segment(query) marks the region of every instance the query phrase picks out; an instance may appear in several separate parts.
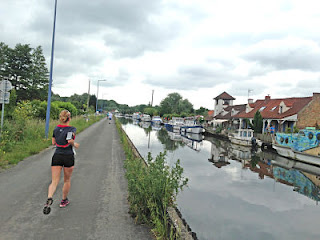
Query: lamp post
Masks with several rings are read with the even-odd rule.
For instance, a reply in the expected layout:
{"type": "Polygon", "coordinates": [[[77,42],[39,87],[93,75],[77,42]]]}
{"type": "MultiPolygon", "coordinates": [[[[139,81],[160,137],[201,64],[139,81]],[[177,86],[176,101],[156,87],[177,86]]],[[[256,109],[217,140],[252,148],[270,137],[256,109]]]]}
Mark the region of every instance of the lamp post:
{"type": "Polygon", "coordinates": [[[98,98],[99,86],[99,82],[106,81],[108,80],[98,80],[97,86],[97,90],[96,103],[96,113],[98,109],[97,106],[98,108],[98,98]]]}
{"type": "Polygon", "coordinates": [[[53,64],[54,52],[55,34],[56,16],[57,4],[57,0],[55,0],[54,19],[53,27],[52,44],[51,54],[50,73],[49,80],[48,95],[47,106],[46,117],[45,134],[46,140],[48,137],[49,125],[50,117],[51,99],[51,92],[52,80],[53,64]]]}

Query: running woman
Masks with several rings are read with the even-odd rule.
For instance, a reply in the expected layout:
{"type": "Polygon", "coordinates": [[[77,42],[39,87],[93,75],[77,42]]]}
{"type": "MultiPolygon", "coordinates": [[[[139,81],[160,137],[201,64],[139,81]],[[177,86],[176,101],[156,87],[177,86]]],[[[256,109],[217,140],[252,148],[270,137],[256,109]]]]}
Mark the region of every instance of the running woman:
{"type": "Polygon", "coordinates": [[[75,138],[76,128],[69,125],[71,118],[71,113],[67,110],[62,110],[59,116],[59,119],[61,124],[57,125],[53,131],[52,144],[56,146],[56,149],[52,158],[51,169],[52,177],[52,181],[48,189],[48,198],[43,211],[44,214],[49,214],[51,210],[50,206],[52,205],[53,201],[53,196],[56,190],[57,186],[59,182],[62,168],[64,172],[64,183],[62,191],[62,200],[60,203],[60,208],[65,207],[70,203],[67,197],[70,189],[71,183],[71,177],[74,167],[74,152],[73,147],[78,148],[79,144],[74,141],[75,138]]]}
{"type": "Polygon", "coordinates": [[[108,116],[109,120],[109,125],[111,123],[112,119],[112,112],[109,112],[108,116]]]}

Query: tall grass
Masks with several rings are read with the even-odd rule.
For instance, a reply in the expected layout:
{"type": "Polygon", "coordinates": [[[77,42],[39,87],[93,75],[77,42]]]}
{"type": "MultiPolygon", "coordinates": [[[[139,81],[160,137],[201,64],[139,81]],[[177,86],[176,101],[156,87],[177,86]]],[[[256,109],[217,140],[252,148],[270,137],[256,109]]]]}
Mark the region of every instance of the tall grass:
{"type": "MultiPolygon", "coordinates": [[[[45,121],[36,119],[20,119],[17,121],[5,121],[4,126],[1,137],[0,146],[0,168],[7,168],[18,163],[27,157],[33,155],[50,146],[51,144],[51,135],[54,128],[60,122],[56,120],[51,120],[49,126],[49,135],[47,140],[45,137],[45,121]]],[[[77,128],[77,133],[82,131],[89,126],[96,122],[100,120],[104,116],[92,116],[88,121],[83,117],[77,116],[79,117],[72,118],[71,125],[77,128]]]]}
{"type": "Polygon", "coordinates": [[[188,179],[183,177],[183,169],[180,165],[179,159],[171,169],[166,163],[165,159],[166,153],[160,153],[154,160],[149,152],[146,164],[142,159],[135,156],[127,138],[125,133],[121,129],[121,125],[117,120],[116,122],[126,155],[125,167],[126,171],[126,177],[128,181],[128,187],[129,195],[128,199],[130,204],[130,212],[135,218],[137,222],[147,223],[151,225],[155,234],[158,239],[175,239],[179,237],[173,234],[169,221],[169,217],[167,211],[167,207],[176,207],[176,198],[179,192],[187,185],[188,179]]]}

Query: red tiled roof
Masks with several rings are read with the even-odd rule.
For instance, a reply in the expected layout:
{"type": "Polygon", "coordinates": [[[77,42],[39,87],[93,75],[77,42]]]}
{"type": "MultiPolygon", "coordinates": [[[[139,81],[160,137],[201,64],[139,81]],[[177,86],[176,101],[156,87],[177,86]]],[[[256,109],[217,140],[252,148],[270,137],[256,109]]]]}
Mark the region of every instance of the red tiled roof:
{"type": "Polygon", "coordinates": [[[267,119],[280,119],[297,114],[299,112],[312,100],[312,97],[303,97],[301,98],[294,98],[274,99],[270,99],[258,100],[254,103],[249,105],[249,106],[254,109],[247,113],[244,111],[236,115],[235,117],[240,118],[253,118],[256,112],[260,110],[260,112],[262,116],[262,118],[267,119]],[[279,113],[279,109],[281,101],[282,102],[284,102],[285,106],[291,108],[283,113],[279,113]]]}
{"type": "MultiPolygon", "coordinates": [[[[223,114],[221,113],[216,116],[215,115],[215,119],[231,119],[235,117],[233,116],[231,116],[231,112],[233,108],[234,110],[240,112],[238,113],[244,112],[246,108],[246,104],[240,104],[242,105],[237,105],[229,106],[225,108],[224,109],[225,112],[229,112],[225,115],[221,115],[223,114]]],[[[237,116],[236,114],[235,116],[237,116]]]]}
{"type": "Polygon", "coordinates": [[[214,114],[214,110],[209,110],[208,112],[208,116],[213,116],[214,114]]]}
{"type": "Polygon", "coordinates": [[[224,91],[224,92],[219,95],[213,99],[217,100],[220,99],[231,100],[235,100],[235,98],[234,98],[230,95],[224,91]]]}

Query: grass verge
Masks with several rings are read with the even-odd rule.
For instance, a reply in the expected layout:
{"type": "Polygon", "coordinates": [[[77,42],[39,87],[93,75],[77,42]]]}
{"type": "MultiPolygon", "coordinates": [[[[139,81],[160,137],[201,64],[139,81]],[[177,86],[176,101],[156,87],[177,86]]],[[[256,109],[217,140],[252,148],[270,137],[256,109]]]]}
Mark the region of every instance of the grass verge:
{"type": "Polygon", "coordinates": [[[128,189],[129,195],[128,199],[130,204],[130,212],[137,222],[150,224],[153,232],[158,239],[179,239],[179,235],[175,233],[172,226],[169,222],[169,216],[167,210],[168,207],[176,207],[176,198],[179,192],[187,185],[188,179],[183,177],[183,169],[180,165],[179,159],[171,169],[166,163],[165,159],[166,153],[160,153],[154,160],[149,152],[146,162],[141,158],[136,156],[133,149],[128,140],[126,135],[122,130],[121,124],[116,120],[117,128],[119,132],[121,141],[126,155],[126,158],[124,166],[126,170],[126,177],[128,181],[128,189]]]}
{"type": "MultiPolygon", "coordinates": [[[[49,135],[48,139],[45,139],[45,120],[29,119],[22,119],[19,121],[6,121],[1,135],[0,148],[0,168],[4,169],[14,165],[21,161],[27,157],[38,153],[51,145],[51,140],[52,132],[54,128],[60,122],[56,120],[50,121],[49,128],[49,135]]],[[[88,121],[83,117],[79,116],[72,118],[71,125],[77,128],[77,133],[79,133],[94,123],[102,119],[104,117],[102,116],[94,116],[90,117],[88,121]]]]}

